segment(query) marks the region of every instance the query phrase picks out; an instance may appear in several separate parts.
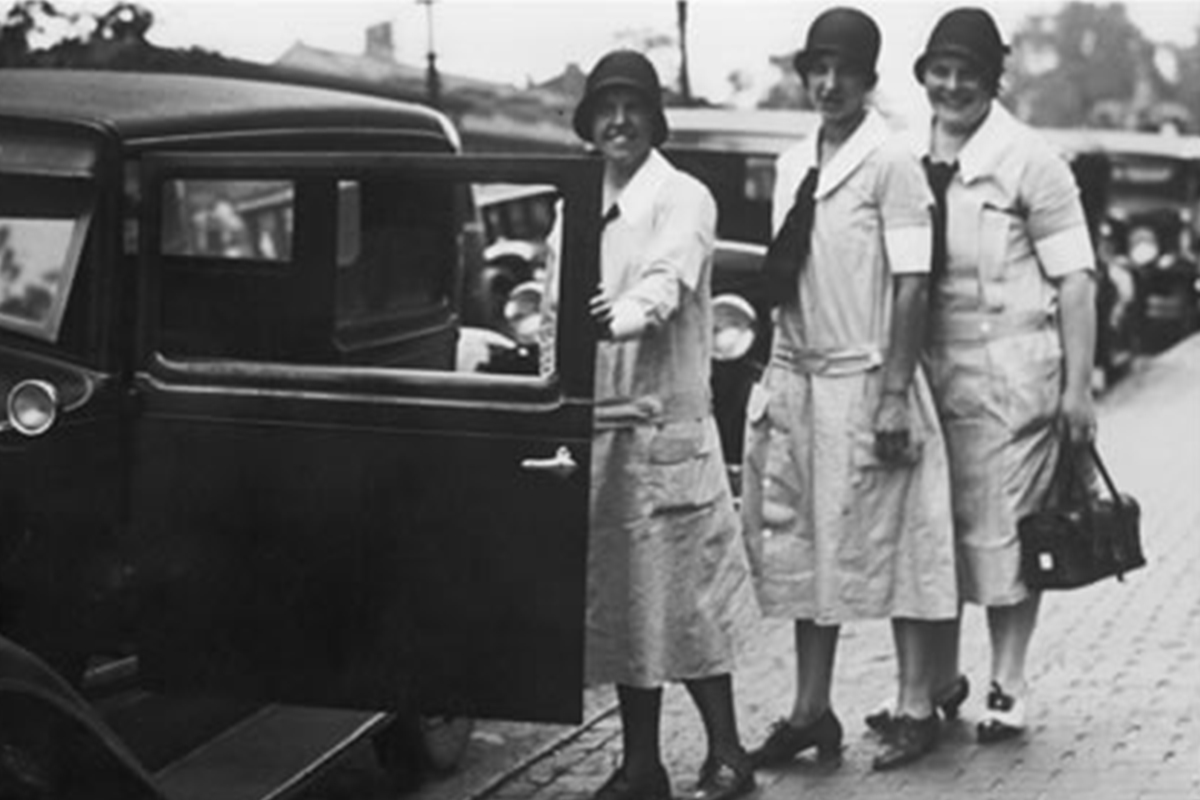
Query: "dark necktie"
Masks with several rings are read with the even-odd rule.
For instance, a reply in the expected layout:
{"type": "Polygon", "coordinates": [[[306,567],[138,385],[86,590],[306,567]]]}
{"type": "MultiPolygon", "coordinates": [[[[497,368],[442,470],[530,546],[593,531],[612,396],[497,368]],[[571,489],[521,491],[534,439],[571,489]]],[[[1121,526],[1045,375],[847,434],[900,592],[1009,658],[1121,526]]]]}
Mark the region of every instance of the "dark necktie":
{"type": "Polygon", "coordinates": [[[935,281],[943,277],[948,267],[947,226],[947,193],[949,184],[959,167],[958,163],[935,162],[926,155],[922,160],[928,183],[934,195],[935,203],[933,218],[933,230],[931,276],[935,281]]]}
{"type": "Polygon", "coordinates": [[[608,225],[617,219],[620,215],[620,209],[618,204],[613,203],[603,215],[601,220],[600,229],[601,234],[606,229],[608,225]]]}
{"type": "Polygon", "coordinates": [[[793,300],[796,296],[799,276],[810,250],[812,229],[815,216],[815,191],[818,180],[818,171],[815,166],[808,170],[795,195],[795,200],[778,233],[768,246],[763,268],[768,303],[772,306],[781,305],[793,300]]]}

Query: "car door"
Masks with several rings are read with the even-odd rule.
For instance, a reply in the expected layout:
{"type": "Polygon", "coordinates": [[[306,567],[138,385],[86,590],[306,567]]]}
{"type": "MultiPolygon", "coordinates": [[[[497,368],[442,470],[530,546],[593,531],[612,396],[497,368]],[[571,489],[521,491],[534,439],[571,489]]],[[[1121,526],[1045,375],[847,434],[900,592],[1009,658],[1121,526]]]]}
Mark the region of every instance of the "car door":
{"type": "Polygon", "coordinates": [[[140,602],[139,649],[144,675],[163,690],[213,691],[294,703],[463,713],[511,719],[573,721],[580,716],[593,354],[585,302],[597,279],[598,166],[584,158],[523,159],[445,155],[226,155],[177,153],[145,158],[142,168],[143,219],[140,240],[141,298],[131,523],[140,602]],[[482,240],[471,192],[489,182],[552,184],[565,199],[561,306],[553,359],[538,372],[488,372],[476,349],[508,349],[504,331],[475,331],[462,323],[462,287],[479,266],[482,240]]]}

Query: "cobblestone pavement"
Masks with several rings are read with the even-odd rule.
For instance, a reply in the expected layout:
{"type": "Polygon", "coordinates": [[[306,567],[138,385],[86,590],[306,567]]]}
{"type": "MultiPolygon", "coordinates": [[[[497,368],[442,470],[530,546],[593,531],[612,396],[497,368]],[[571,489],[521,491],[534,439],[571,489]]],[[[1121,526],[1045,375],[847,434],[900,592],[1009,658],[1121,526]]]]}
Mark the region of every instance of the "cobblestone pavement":
{"type": "MultiPolygon", "coordinates": [[[[878,743],[864,728],[861,717],[893,692],[894,668],[890,631],[886,621],[845,625],[836,668],[835,707],[846,727],[846,749],[841,767],[829,768],[801,758],[789,769],[760,772],[757,800],[893,798],[1003,800],[1200,800],[1200,335],[1141,365],[1101,401],[1099,446],[1118,486],[1138,499],[1143,509],[1142,532],[1150,566],[1128,576],[1124,583],[1109,581],[1080,590],[1047,594],[1030,658],[1032,691],[1028,733],[1021,739],[981,747],[974,741],[974,723],[980,713],[989,672],[983,612],[969,606],[964,621],[962,664],[974,687],[960,721],[946,726],[940,749],[919,763],[892,773],[874,773],[869,765],[878,743]]],[[[619,722],[610,710],[579,735],[483,793],[490,800],[584,800],[608,774],[620,753],[619,722]]],[[[767,621],[735,679],[743,739],[750,745],[760,740],[772,720],[785,712],[792,699],[791,625],[767,621]]],[[[682,687],[668,688],[664,713],[664,748],[677,796],[690,791],[704,751],[702,728],[682,687]]]]}
{"type": "MultiPolygon", "coordinates": [[[[845,625],[837,657],[834,705],[847,730],[843,764],[831,769],[802,758],[788,769],[761,772],[754,800],[863,800],[898,797],[923,800],[1200,800],[1200,335],[1140,364],[1101,400],[1099,446],[1118,486],[1138,499],[1142,507],[1142,534],[1150,565],[1119,583],[1111,580],[1082,590],[1047,594],[1030,658],[1031,722],[1024,738],[984,747],[973,736],[988,676],[986,633],[981,609],[968,607],[964,622],[961,663],[974,688],[958,722],[946,726],[939,750],[917,764],[893,773],[874,773],[869,765],[878,743],[865,729],[861,717],[893,692],[894,664],[889,625],[883,621],[845,625]]],[[[427,783],[404,800],[587,800],[619,758],[620,732],[610,689],[588,691],[584,727],[480,723],[459,773],[427,783]]],[[[748,745],[756,744],[792,700],[791,624],[765,621],[735,678],[742,735],[748,745]]],[[[663,727],[664,751],[679,798],[691,791],[704,750],[702,727],[682,687],[672,686],[666,692],[663,727]]],[[[367,748],[306,799],[315,800],[395,800],[398,796],[375,767],[367,748]]]]}

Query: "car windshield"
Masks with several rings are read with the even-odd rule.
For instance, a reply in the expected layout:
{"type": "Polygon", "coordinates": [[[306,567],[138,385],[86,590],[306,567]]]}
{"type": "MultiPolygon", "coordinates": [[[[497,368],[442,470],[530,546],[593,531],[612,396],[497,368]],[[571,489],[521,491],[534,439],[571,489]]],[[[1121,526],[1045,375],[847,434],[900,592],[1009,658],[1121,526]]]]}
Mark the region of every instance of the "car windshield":
{"type": "Polygon", "coordinates": [[[1184,206],[1188,200],[1189,185],[1188,174],[1189,163],[1185,160],[1128,154],[1115,153],[1110,155],[1112,165],[1111,180],[1112,205],[1126,214],[1133,214],[1167,206],[1184,206]]]}
{"type": "Polygon", "coordinates": [[[57,340],[93,210],[94,193],[90,182],[82,179],[19,175],[0,175],[0,257],[0,327],[52,342],[57,340]]]}

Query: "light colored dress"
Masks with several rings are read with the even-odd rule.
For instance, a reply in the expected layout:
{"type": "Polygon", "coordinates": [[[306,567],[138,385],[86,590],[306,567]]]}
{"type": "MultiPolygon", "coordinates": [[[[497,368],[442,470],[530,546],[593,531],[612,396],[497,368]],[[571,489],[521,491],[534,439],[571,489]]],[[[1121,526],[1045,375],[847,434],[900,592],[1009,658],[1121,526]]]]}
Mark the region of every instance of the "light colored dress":
{"type": "Polygon", "coordinates": [[[959,168],[947,191],[947,271],[931,297],[932,326],[926,362],[950,453],[953,504],[960,569],[960,591],[964,600],[987,605],[1011,605],[1029,595],[1019,576],[1018,520],[1041,505],[1051,482],[1058,451],[1057,419],[1063,378],[1063,357],[1058,322],[1058,293],[1054,281],[1073,271],[1093,269],[1095,260],[1076,184],[1065,160],[1037,134],[1011,116],[999,103],[994,103],[986,119],[959,154],[959,168]]]}
{"type": "MultiPolygon", "coordinates": [[[[929,272],[932,199],[919,163],[905,143],[895,139],[877,113],[871,112],[820,173],[810,255],[799,279],[798,297],[778,307],[771,362],[748,404],[743,513],[760,603],[766,615],[835,624],[859,618],[947,619],[958,611],[947,461],[930,389],[919,368],[914,374],[909,395],[911,448],[904,465],[883,465],[874,453],[873,415],[877,406],[891,321],[894,274],[929,272]]],[[[815,136],[779,158],[773,220],[778,230],[804,173],[818,161],[815,136]]]]}
{"type": "Polygon", "coordinates": [[[741,527],[733,504],[711,403],[709,384],[712,326],[710,279],[716,220],[716,204],[705,187],[654,151],[617,198],[619,216],[605,227],[601,239],[601,281],[612,297],[639,301],[651,322],[650,331],[628,342],[600,342],[597,349],[585,671],[588,684],[615,683],[649,689],[670,681],[707,677],[732,671],[740,637],[750,632],[758,616],[741,527]]]}

